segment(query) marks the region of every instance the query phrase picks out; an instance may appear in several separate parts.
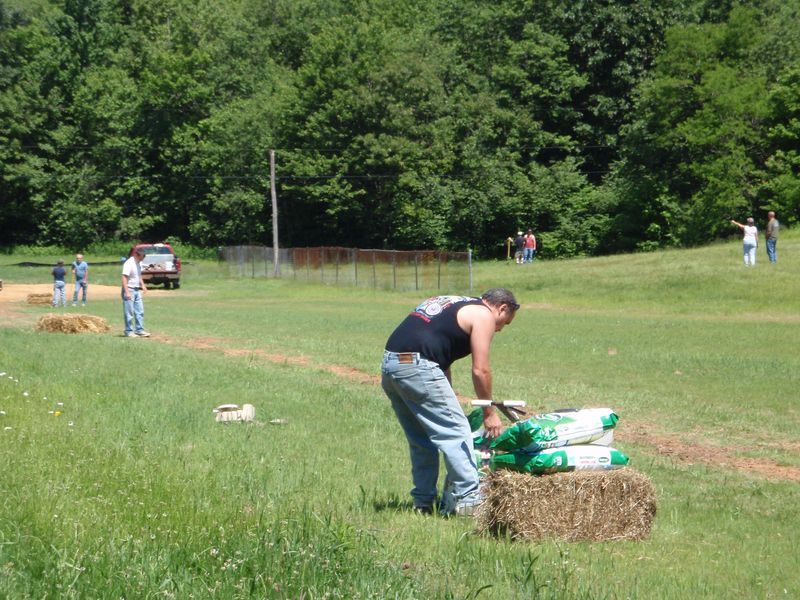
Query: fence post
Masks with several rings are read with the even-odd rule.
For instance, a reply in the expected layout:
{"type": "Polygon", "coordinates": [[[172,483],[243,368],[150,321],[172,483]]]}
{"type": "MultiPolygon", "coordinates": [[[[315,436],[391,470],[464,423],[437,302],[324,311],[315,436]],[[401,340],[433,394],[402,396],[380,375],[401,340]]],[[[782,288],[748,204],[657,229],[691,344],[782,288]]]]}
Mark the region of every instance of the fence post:
{"type": "Polygon", "coordinates": [[[392,252],[393,277],[393,289],[397,289],[396,273],[397,269],[397,250],[393,251],[392,252]]]}
{"type": "Polygon", "coordinates": [[[324,270],[325,252],[324,248],[320,248],[319,253],[320,251],[320,267],[321,279],[321,283],[324,283],[324,270]]]}
{"type": "MultiPolygon", "coordinates": [[[[275,151],[274,149],[269,152],[270,160],[270,187],[271,197],[272,219],[273,247],[274,274],[275,278],[280,277],[279,249],[278,234],[278,214],[276,188],[275,165],[275,151]]],[[[266,264],[265,266],[265,277],[267,273],[266,264]]]]}
{"type": "Polygon", "coordinates": [[[437,289],[441,289],[441,252],[440,250],[437,254],[437,289]]]}
{"type": "Polygon", "coordinates": [[[339,268],[340,257],[339,256],[339,251],[337,248],[336,252],[335,271],[335,284],[339,285],[338,284],[339,268]]]}
{"type": "Polygon", "coordinates": [[[353,250],[354,264],[354,273],[355,287],[358,287],[358,255],[359,251],[357,247],[356,249],[353,250]]]}
{"type": "Polygon", "coordinates": [[[253,279],[255,276],[255,253],[254,251],[251,255],[251,275],[253,279]]]}
{"type": "Polygon", "coordinates": [[[469,290],[472,291],[473,287],[473,283],[472,260],[472,250],[468,246],[468,259],[469,281],[469,290]]]}
{"type": "Polygon", "coordinates": [[[416,252],[414,255],[415,278],[415,289],[419,291],[419,287],[418,266],[418,255],[416,252]]]}
{"type": "Polygon", "coordinates": [[[373,250],[372,253],[372,260],[373,282],[373,288],[377,288],[376,267],[376,263],[375,250],[373,250]]]}

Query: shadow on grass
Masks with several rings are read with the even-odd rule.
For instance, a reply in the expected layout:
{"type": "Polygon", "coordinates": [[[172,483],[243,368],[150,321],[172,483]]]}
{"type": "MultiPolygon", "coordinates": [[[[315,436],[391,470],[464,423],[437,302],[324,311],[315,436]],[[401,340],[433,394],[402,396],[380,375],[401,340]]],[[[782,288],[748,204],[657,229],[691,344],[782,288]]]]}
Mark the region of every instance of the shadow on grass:
{"type": "Polygon", "coordinates": [[[391,498],[380,500],[382,499],[373,499],[372,502],[373,509],[377,512],[391,511],[394,512],[408,512],[413,511],[414,507],[413,502],[409,500],[405,501],[401,501],[396,497],[389,497],[391,498]]]}
{"type": "Polygon", "coordinates": [[[414,506],[413,501],[409,500],[400,500],[396,494],[391,494],[384,498],[379,497],[377,494],[373,493],[371,498],[367,500],[365,491],[362,487],[362,497],[361,504],[363,509],[370,504],[375,512],[379,513],[387,511],[396,513],[405,512],[417,514],[432,515],[436,515],[440,514],[438,505],[431,508],[418,508],[414,506]]]}

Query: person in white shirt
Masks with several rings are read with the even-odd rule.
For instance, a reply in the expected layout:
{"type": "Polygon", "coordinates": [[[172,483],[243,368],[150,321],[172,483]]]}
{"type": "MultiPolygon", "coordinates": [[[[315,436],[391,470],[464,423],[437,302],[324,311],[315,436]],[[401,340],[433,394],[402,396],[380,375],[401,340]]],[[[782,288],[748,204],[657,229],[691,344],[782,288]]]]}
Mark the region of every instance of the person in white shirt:
{"type": "Polygon", "coordinates": [[[133,252],[132,256],[125,261],[122,272],[122,294],[125,329],[124,333],[125,337],[150,337],[150,333],[144,329],[144,307],[142,298],[146,288],[141,277],[141,268],[140,264],[145,255],[144,249],[138,248],[133,252]]]}
{"type": "Polygon", "coordinates": [[[745,266],[755,266],[756,260],[756,251],[758,240],[758,231],[755,225],[753,217],[747,217],[746,226],[731,219],[731,223],[738,226],[743,232],[743,246],[744,262],[745,266]]]}

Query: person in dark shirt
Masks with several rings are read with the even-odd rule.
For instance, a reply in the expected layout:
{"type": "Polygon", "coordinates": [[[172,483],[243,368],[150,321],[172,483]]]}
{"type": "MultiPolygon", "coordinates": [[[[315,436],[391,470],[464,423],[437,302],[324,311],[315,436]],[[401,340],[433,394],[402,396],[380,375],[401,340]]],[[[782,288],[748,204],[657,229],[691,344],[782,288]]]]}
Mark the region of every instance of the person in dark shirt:
{"type": "Polygon", "coordinates": [[[525,239],[522,231],[518,231],[517,235],[514,239],[515,251],[515,260],[516,264],[523,264],[524,249],[525,243],[525,239]]]}
{"type": "Polygon", "coordinates": [[[765,232],[767,253],[770,263],[777,263],[777,255],[776,246],[778,238],[780,226],[774,211],[768,211],[768,223],[765,232]]]}
{"type": "Polygon", "coordinates": [[[65,280],[66,272],[63,259],[60,259],[55,267],[51,271],[54,281],[54,287],[52,303],[53,307],[57,307],[59,303],[65,307],[66,305],[66,301],[65,280]]]}
{"type": "MultiPolygon", "coordinates": [[[[489,359],[489,350],[494,334],[512,322],[519,307],[512,292],[502,288],[492,288],[479,298],[459,296],[440,296],[427,299],[415,308],[393,332],[386,343],[382,365],[382,386],[389,399],[409,443],[414,487],[411,492],[415,509],[431,513],[436,498],[440,451],[444,458],[452,503],[445,511],[469,516],[482,499],[474,456],[470,426],[452,387],[450,367],[453,362],[468,355],[472,355],[472,377],[475,393],[479,399],[492,400],[492,376],[489,359]]],[[[484,425],[486,437],[496,437],[502,432],[502,424],[493,406],[484,409],[484,425]]]]}

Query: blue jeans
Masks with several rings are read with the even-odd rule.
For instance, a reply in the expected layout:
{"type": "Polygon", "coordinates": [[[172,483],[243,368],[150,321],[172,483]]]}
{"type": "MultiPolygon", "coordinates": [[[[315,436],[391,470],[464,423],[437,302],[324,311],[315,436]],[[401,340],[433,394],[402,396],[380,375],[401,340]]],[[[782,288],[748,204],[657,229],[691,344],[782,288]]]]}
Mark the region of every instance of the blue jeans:
{"type": "Polygon", "coordinates": [[[52,304],[55,308],[59,303],[60,302],[62,306],[66,306],[66,299],[65,282],[57,280],[54,283],[54,287],[52,304]]]}
{"type": "Polygon", "coordinates": [[[776,245],[777,239],[772,238],[766,241],[766,247],[768,258],[771,263],[776,263],[777,261],[776,245]]]}
{"type": "Polygon", "coordinates": [[[535,249],[531,248],[525,248],[524,251],[524,257],[523,261],[527,263],[529,263],[533,261],[535,254],[535,249]]]}
{"type": "Polygon", "coordinates": [[[125,324],[124,334],[127,336],[144,331],[144,307],[142,299],[141,291],[130,288],[128,290],[131,300],[125,298],[124,290],[122,290],[123,309],[125,324]]]}
{"type": "Polygon", "coordinates": [[[749,265],[754,266],[756,263],[756,245],[752,244],[744,243],[743,248],[744,263],[747,267],[749,265]]]}
{"type": "Polygon", "coordinates": [[[408,440],[411,458],[413,487],[411,494],[415,506],[428,507],[433,505],[437,494],[437,482],[439,471],[439,452],[442,453],[455,501],[478,496],[479,478],[473,452],[472,434],[466,417],[446,376],[437,364],[415,355],[411,364],[401,364],[397,353],[385,352],[382,364],[382,387],[389,398],[398,420],[408,440]]]}
{"type": "Polygon", "coordinates": [[[82,301],[84,304],[86,303],[88,282],[83,279],[76,279],[75,284],[73,298],[73,304],[77,302],[78,298],[79,290],[82,289],[82,301]]]}

